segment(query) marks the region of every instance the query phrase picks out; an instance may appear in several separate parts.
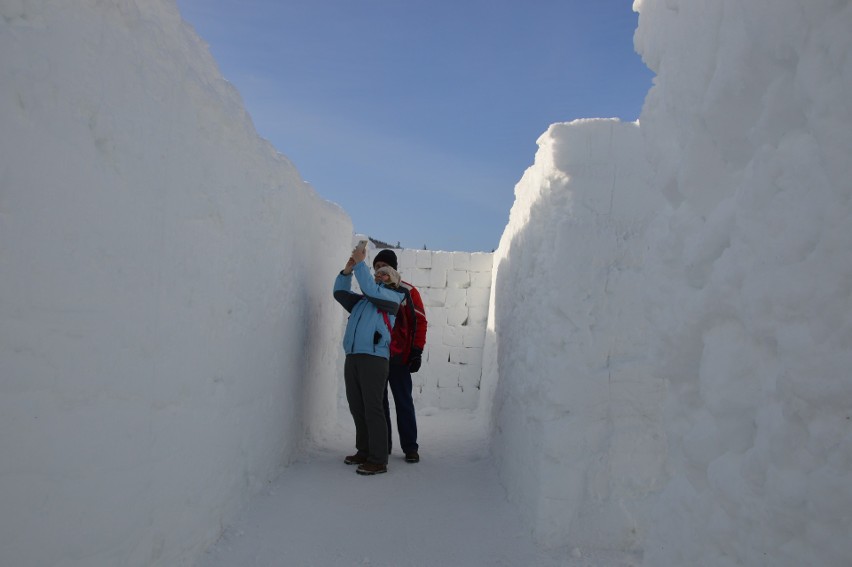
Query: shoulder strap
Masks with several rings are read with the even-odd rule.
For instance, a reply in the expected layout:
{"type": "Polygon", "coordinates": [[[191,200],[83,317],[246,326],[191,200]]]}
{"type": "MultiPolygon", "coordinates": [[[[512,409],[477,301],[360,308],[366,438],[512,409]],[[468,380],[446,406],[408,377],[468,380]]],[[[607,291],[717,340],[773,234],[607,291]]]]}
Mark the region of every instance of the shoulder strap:
{"type": "Polygon", "coordinates": [[[381,311],[384,321],[389,331],[389,334],[392,334],[392,328],[389,319],[389,317],[386,311],[381,311]]]}

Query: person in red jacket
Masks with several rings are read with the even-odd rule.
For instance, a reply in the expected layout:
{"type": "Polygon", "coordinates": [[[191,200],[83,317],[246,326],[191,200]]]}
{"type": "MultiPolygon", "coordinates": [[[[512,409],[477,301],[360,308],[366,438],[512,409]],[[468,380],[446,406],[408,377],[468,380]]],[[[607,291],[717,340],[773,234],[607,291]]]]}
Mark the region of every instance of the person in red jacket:
{"type": "MultiPolygon", "coordinates": [[[[419,446],[417,440],[417,429],[415,412],[412,395],[412,374],[420,369],[426,339],[427,323],[424,306],[419,292],[414,286],[402,280],[397,291],[402,291],[405,295],[398,312],[392,333],[388,382],[394,399],[400,443],[406,462],[413,463],[419,462],[419,446]]],[[[390,249],[380,250],[373,260],[374,271],[388,265],[396,271],[398,267],[396,254],[390,249]]],[[[388,430],[388,450],[390,455],[392,447],[392,432],[387,387],[386,387],[383,401],[388,430]]]]}

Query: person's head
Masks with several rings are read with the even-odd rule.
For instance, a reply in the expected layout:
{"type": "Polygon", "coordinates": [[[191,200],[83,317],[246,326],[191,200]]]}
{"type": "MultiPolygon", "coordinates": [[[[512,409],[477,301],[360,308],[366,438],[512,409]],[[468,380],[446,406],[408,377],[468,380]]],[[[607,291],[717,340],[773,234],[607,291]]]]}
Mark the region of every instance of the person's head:
{"type": "Polygon", "coordinates": [[[377,254],[373,260],[373,267],[375,271],[382,267],[387,266],[393,268],[394,270],[398,270],[398,266],[396,254],[392,250],[384,249],[377,254]]]}
{"type": "Polygon", "coordinates": [[[399,286],[401,278],[398,272],[390,266],[382,266],[375,271],[375,281],[378,283],[383,283],[389,287],[395,288],[399,286]]]}

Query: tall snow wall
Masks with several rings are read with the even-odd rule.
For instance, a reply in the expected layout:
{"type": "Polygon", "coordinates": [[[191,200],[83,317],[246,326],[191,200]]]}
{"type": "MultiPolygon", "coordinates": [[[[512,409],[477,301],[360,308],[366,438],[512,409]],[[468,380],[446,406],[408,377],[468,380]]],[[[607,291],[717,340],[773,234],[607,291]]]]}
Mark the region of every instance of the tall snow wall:
{"type": "Polygon", "coordinates": [[[642,153],[642,139],[638,125],[597,118],[552,126],[540,139],[536,161],[516,187],[516,201],[495,258],[494,299],[484,363],[483,400],[494,397],[493,408],[483,403],[483,411],[494,414],[493,449],[507,489],[542,543],[552,546],[574,543],[605,548],[616,540],[622,548],[639,544],[634,518],[640,514],[648,492],[655,488],[663,464],[662,429],[663,384],[649,368],[647,319],[634,291],[645,285],[645,243],[642,236],[663,199],[650,189],[651,170],[642,153]]]}
{"type": "Polygon", "coordinates": [[[509,224],[495,256],[495,277],[484,383],[493,399],[494,451],[511,498],[517,502],[539,539],[547,544],[635,549],[649,566],[701,565],[846,566],[852,553],[852,379],[852,209],[852,3],[841,0],[721,0],[717,2],[646,0],[633,3],[641,15],[635,45],[656,77],[637,126],[612,125],[612,143],[602,143],[602,123],[581,121],[552,127],[541,139],[536,161],[518,185],[509,224]],[[585,205],[589,200],[616,205],[625,195],[621,187],[639,197],[636,211],[585,205]],[[596,166],[634,176],[608,185],[587,171],[596,166]]]}
{"type": "Polygon", "coordinates": [[[257,135],[236,91],[223,80],[204,43],[183,23],[173,1],[87,0],[76,2],[23,1],[0,3],[0,432],[0,556],[5,566],[191,565],[246,499],[285,465],[304,436],[322,430],[335,415],[337,377],[341,374],[339,308],[331,299],[331,283],[350,247],[352,223],[340,208],[319,198],[300,178],[294,166],[257,135]]]}

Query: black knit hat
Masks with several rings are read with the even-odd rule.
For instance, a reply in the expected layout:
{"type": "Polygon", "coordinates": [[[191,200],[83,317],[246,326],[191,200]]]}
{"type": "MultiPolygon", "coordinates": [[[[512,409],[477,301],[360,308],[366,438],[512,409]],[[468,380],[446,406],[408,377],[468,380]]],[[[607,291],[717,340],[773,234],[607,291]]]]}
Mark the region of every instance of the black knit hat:
{"type": "Polygon", "coordinates": [[[380,261],[390,266],[396,270],[398,269],[398,266],[396,254],[392,250],[386,249],[380,251],[373,260],[373,264],[375,267],[375,263],[380,261]]]}

